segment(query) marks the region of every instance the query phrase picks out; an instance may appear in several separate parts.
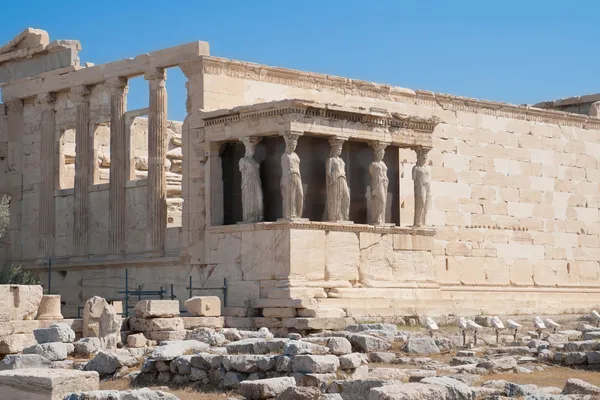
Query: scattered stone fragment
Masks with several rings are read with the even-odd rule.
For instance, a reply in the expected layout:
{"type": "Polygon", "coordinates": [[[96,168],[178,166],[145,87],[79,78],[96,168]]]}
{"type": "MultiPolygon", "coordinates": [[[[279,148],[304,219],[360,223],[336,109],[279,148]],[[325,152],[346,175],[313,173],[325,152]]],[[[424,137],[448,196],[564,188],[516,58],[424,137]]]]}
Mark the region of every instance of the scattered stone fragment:
{"type": "Polygon", "coordinates": [[[318,388],[310,387],[291,386],[287,388],[277,396],[276,400],[322,400],[321,392],[318,388]]]}
{"type": "Polygon", "coordinates": [[[0,361],[0,371],[6,370],[10,370],[32,368],[49,368],[51,364],[50,360],[47,359],[40,355],[36,354],[21,354],[17,355],[6,355],[2,361],[0,361]]]}
{"type": "Polygon", "coordinates": [[[396,368],[374,368],[369,370],[368,377],[373,379],[386,380],[391,380],[404,382],[408,382],[408,376],[404,370],[396,368]]]}
{"type": "Polygon", "coordinates": [[[432,377],[436,376],[436,371],[434,370],[426,370],[412,369],[408,369],[410,370],[405,370],[405,371],[408,376],[409,382],[419,382],[423,379],[428,377],[432,377]]]}
{"type": "Polygon", "coordinates": [[[309,373],[332,373],[336,372],[340,365],[338,357],[331,355],[297,355],[292,360],[292,368],[294,372],[309,373]]]}
{"type": "Polygon", "coordinates": [[[189,352],[200,352],[208,349],[210,347],[206,344],[195,340],[186,340],[180,341],[172,342],[156,347],[152,353],[151,357],[156,360],[171,360],[181,355],[183,355],[189,352]]]}
{"type": "Polygon", "coordinates": [[[579,379],[572,378],[567,380],[561,394],[566,395],[572,394],[587,395],[600,395],[600,387],[591,384],[579,379]]]}
{"type": "Polygon", "coordinates": [[[86,338],[83,338],[75,342],[74,343],[74,350],[76,354],[87,357],[93,354],[101,349],[102,345],[101,340],[96,337],[90,337],[86,338]]]}
{"type": "Polygon", "coordinates": [[[388,385],[371,389],[367,400],[421,400],[447,399],[448,389],[444,386],[416,383],[407,383],[409,384],[397,385],[388,385]]]}
{"type": "Polygon", "coordinates": [[[137,334],[135,334],[127,336],[127,343],[128,347],[135,348],[142,348],[147,346],[148,341],[145,336],[141,333],[137,334]]]}
{"type": "Polygon", "coordinates": [[[23,354],[36,354],[41,356],[51,361],[61,361],[66,359],[69,353],[67,343],[57,342],[51,343],[44,343],[40,344],[24,349],[23,354]]]}
{"type": "Polygon", "coordinates": [[[355,334],[350,336],[350,341],[352,345],[355,350],[367,353],[379,351],[388,351],[391,347],[391,343],[387,340],[368,335],[355,334]]]}
{"type": "Polygon", "coordinates": [[[56,323],[47,328],[34,329],[33,333],[36,340],[39,344],[55,342],[72,343],[75,339],[75,332],[71,329],[69,325],[62,323],[56,323]]]}
{"type": "Polygon", "coordinates": [[[477,364],[477,367],[486,369],[492,371],[506,371],[515,370],[517,366],[517,362],[515,358],[511,357],[502,357],[477,364]]]}
{"type": "Polygon", "coordinates": [[[403,349],[406,353],[422,355],[439,354],[440,350],[436,344],[433,338],[424,337],[422,338],[409,338],[405,345],[403,349]]]}
{"type": "Polygon", "coordinates": [[[329,348],[308,342],[302,341],[288,341],[283,348],[283,354],[292,356],[305,354],[309,354],[320,355],[329,353],[329,348]]]}
{"type": "Polygon", "coordinates": [[[115,351],[100,351],[95,357],[86,364],[85,369],[87,371],[96,371],[102,376],[113,374],[120,368],[124,366],[131,367],[136,366],[139,361],[132,357],[123,353],[119,353],[115,351]]]}
{"type": "Polygon", "coordinates": [[[252,381],[244,381],[239,384],[238,388],[238,392],[242,395],[251,400],[266,399],[276,397],[288,388],[297,385],[293,377],[282,377],[280,378],[263,379],[252,381]]]}
{"type": "Polygon", "coordinates": [[[381,352],[375,352],[370,354],[370,358],[371,362],[380,363],[392,363],[396,360],[396,356],[395,353],[381,352]]]}
{"type": "Polygon", "coordinates": [[[219,297],[215,296],[195,296],[185,301],[184,307],[192,316],[196,316],[217,317],[221,315],[221,302],[219,297]]]}
{"type": "Polygon", "coordinates": [[[332,337],[327,339],[326,344],[332,354],[337,355],[341,355],[348,354],[352,353],[352,346],[349,340],[343,337],[332,337]]]}
{"type": "Polygon", "coordinates": [[[363,360],[360,353],[352,353],[350,354],[344,355],[339,357],[340,368],[345,370],[348,369],[354,369],[359,367],[363,362],[363,360]]]}
{"type": "Polygon", "coordinates": [[[175,317],[179,316],[179,301],[175,300],[142,300],[137,303],[134,310],[135,317],[148,318],[152,318],[163,317],[161,318],[175,317]]]}
{"type": "Polygon", "coordinates": [[[426,384],[438,385],[445,387],[448,391],[447,399],[462,400],[469,400],[474,399],[474,397],[469,386],[457,380],[447,377],[429,377],[421,380],[421,383],[426,384]]]}
{"type": "Polygon", "coordinates": [[[328,385],[327,393],[339,393],[343,400],[362,400],[367,399],[372,388],[379,387],[390,384],[389,382],[380,380],[359,379],[361,380],[352,380],[348,381],[342,380],[337,380],[328,385]]]}

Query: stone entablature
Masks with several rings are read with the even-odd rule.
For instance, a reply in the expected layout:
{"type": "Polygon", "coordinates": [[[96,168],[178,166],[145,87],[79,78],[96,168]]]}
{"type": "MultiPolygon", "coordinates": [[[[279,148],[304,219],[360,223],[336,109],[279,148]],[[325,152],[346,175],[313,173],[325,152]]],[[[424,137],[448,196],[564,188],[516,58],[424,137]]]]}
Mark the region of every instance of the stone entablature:
{"type": "Polygon", "coordinates": [[[206,75],[227,76],[235,79],[256,81],[301,88],[308,90],[323,90],[347,96],[359,96],[368,99],[379,99],[392,102],[407,103],[422,106],[440,108],[448,112],[459,111],[492,116],[544,123],[558,124],[589,129],[600,129],[600,119],[569,112],[539,108],[537,104],[533,106],[525,105],[520,105],[433,92],[425,90],[417,90],[336,76],[276,67],[254,63],[211,56],[204,56],[188,62],[198,62],[206,75]]]}
{"type": "Polygon", "coordinates": [[[307,134],[333,136],[348,139],[388,142],[403,147],[411,147],[415,146],[432,148],[432,133],[436,125],[441,121],[437,118],[422,118],[414,116],[391,114],[386,110],[373,110],[369,111],[302,100],[291,99],[254,105],[237,107],[230,110],[217,110],[203,113],[205,141],[210,142],[237,139],[246,136],[268,136],[285,132],[303,132],[307,134]]]}

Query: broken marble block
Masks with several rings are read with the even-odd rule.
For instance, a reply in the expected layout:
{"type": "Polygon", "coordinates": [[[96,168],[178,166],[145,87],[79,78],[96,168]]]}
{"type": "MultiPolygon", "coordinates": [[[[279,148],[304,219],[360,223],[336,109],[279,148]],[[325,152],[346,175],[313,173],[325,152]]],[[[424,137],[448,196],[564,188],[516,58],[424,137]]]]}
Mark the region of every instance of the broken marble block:
{"type": "Polygon", "coordinates": [[[187,311],[193,316],[212,317],[217,317],[221,315],[221,302],[219,297],[215,296],[197,296],[189,299],[185,301],[184,306],[187,311]]]}
{"type": "Polygon", "coordinates": [[[24,369],[4,371],[0,372],[0,390],[2,400],[23,400],[27,399],[46,400],[62,400],[66,395],[84,388],[87,390],[98,390],[99,386],[99,374],[96,372],[87,372],[74,370],[56,369],[40,369],[32,368],[30,369],[24,369]]]}
{"type": "Polygon", "coordinates": [[[134,312],[136,317],[146,318],[169,317],[174,317],[179,316],[179,301],[175,300],[141,300],[135,307],[134,312]]]}
{"type": "Polygon", "coordinates": [[[35,318],[43,295],[43,288],[39,285],[0,285],[0,322],[16,321],[31,320],[35,318]]]}

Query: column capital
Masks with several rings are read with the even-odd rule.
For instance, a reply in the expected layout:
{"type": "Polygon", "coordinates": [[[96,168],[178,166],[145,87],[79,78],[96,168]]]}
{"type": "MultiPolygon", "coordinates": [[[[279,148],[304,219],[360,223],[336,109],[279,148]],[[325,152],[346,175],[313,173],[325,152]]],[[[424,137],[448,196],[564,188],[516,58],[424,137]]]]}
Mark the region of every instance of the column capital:
{"type": "Polygon", "coordinates": [[[43,94],[39,94],[36,98],[36,103],[41,109],[45,110],[49,109],[52,110],[54,109],[56,97],[54,93],[41,93],[43,94]]]}
{"type": "Polygon", "coordinates": [[[89,101],[90,90],[88,85],[79,85],[79,86],[75,86],[70,89],[70,92],[72,96],[72,99],[76,105],[77,104],[83,103],[89,101]]]}
{"type": "Polygon", "coordinates": [[[374,140],[376,141],[372,141],[369,143],[371,147],[372,147],[374,151],[383,150],[384,150],[392,143],[388,141],[382,141],[374,140]]]}
{"type": "Polygon", "coordinates": [[[153,82],[151,81],[163,82],[163,84],[166,79],[166,70],[162,68],[155,68],[148,70],[144,75],[144,79],[153,82]]]}
{"type": "Polygon", "coordinates": [[[348,139],[347,137],[335,136],[330,136],[328,140],[331,146],[339,146],[344,144],[348,139]]]}
{"type": "Polygon", "coordinates": [[[106,86],[110,89],[111,94],[120,95],[121,95],[127,86],[128,82],[128,79],[124,77],[112,77],[114,78],[110,78],[105,81],[106,86]]]}
{"type": "Polygon", "coordinates": [[[24,104],[22,99],[17,98],[13,99],[10,99],[3,102],[6,106],[8,110],[8,112],[21,113],[22,113],[24,104]]]}
{"type": "Polygon", "coordinates": [[[256,145],[262,141],[262,137],[260,136],[245,136],[238,139],[247,147],[249,146],[247,145],[256,145]]]}

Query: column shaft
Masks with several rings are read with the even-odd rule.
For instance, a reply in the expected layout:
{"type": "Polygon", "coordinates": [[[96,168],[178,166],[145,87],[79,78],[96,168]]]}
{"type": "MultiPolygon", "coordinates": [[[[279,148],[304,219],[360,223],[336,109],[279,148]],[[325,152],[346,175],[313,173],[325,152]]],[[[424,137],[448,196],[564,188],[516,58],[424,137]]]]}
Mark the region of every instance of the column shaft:
{"type": "Polygon", "coordinates": [[[54,95],[50,93],[38,95],[37,100],[41,108],[41,122],[40,126],[41,138],[41,160],[40,167],[41,171],[40,175],[39,202],[39,243],[38,254],[40,258],[47,258],[52,257],[54,250],[55,228],[55,201],[54,192],[56,180],[55,177],[56,172],[55,163],[55,132],[56,128],[54,104],[55,100],[54,95]]]}
{"type": "Polygon", "coordinates": [[[150,251],[162,254],[164,251],[167,219],[166,210],[166,176],[165,169],[167,121],[167,95],[165,86],[166,74],[164,69],[157,69],[146,74],[145,78],[149,80],[150,94],[148,123],[149,127],[148,134],[148,182],[147,186],[148,204],[147,228],[148,232],[148,247],[150,251]]]}
{"type": "Polygon", "coordinates": [[[126,238],[125,240],[126,198],[126,184],[128,177],[128,172],[126,168],[128,164],[127,144],[127,140],[124,117],[126,111],[127,79],[123,78],[115,78],[107,82],[111,92],[110,158],[111,156],[109,183],[109,252],[115,254],[123,254],[125,250],[126,238]]]}
{"type": "Polygon", "coordinates": [[[89,127],[90,117],[89,92],[88,88],[84,86],[80,86],[72,89],[73,99],[76,105],[76,146],[75,169],[74,198],[74,229],[73,233],[74,245],[74,250],[77,255],[87,255],[89,247],[89,189],[90,183],[93,183],[93,150],[92,152],[93,141],[90,135],[89,127]]]}

